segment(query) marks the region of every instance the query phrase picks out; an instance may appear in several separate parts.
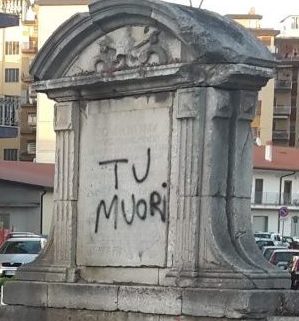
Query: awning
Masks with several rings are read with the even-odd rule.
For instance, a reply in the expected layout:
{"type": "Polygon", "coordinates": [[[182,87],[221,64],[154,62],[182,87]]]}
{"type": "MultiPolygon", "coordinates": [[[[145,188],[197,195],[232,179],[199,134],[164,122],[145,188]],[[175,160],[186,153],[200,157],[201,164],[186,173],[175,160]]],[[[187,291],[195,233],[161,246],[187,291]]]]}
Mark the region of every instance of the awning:
{"type": "Polygon", "coordinates": [[[17,15],[2,13],[0,13],[0,28],[10,27],[14,26],[18,26],[19,24],[19,17],[17,15]]]}

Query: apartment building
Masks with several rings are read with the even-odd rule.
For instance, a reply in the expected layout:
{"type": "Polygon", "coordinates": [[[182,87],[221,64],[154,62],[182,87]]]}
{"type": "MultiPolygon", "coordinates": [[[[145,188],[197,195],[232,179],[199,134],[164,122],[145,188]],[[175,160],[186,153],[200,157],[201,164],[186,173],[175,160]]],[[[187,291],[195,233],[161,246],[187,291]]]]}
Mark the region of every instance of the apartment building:
{"type": "MultiPolygon", "coordinates": [[[[258,101],[258,105],[256,111],[256,115],[252,123],[252,129],[254,137],[259,137],[262,145],[265,145],[267,142],[272,140],[273,111],[274,91],[274,81],[272,78],[263,89],[259,93],[258,101]]],[[[277,30],[270,28],[262,28],[262,16],[255,13],[255,9],[252,7],[248,14],[229,14],[226,16],[237,22],[246,28],[252,33],[274,54],[275,52],[275,37],[279,34],[279,30],[277,30]]]]}
{"type": "Polygon", "coordinates": [[[32,92],[31,87],[32,80],[29,75],[29,66],[34,57],[37,52],[37,31],[36,8],[33,0],[29,1],[23,0],[2,0],[0,3],[0,8],[3,13],[13,14],[19,16],[19,25],[17,26],[0,30],[0,125],[1,129],[0,136],[0,160],[22,160],[31,161],[35,159],[36,132],[36,94],[32,92]]]}
{"type": "MultiPolygon", "coordinates": [[[[40,49],[45,42],[60,25],[73,15],[79,12],[84,12],[88,11],[88,0],[38,0],[36,3],[38,7],[38,48],[40,49]],[[52,23],[44,23],[49,21],[52,23]]],[[[38,124],[37,131],[37,142],[36,161],[40,163],[55,163],[55,135],[53,127],[54,111],[54,101],[48,99],[45,94],[37,94],[37,120],[38,124]]]]}
{"type": "Polygon", "coordinates": [[[290,15],[281,21],[281,33],[275,40],[278,63],[275,84],[273,130],[273,140],[274,144],[284,146],[292,146],[299,147],[299,84],[298,80],[299,76],[299,16],[290,15]]]}
{"type": "Polygon", "coordinates": [[[278,232],[285,235],[299,236],[299,149],[295,148],[267,145],[269,146],[254,147],[253,160],[253,175],[251,205],[251,212],[253,227],[253,231],[261,231],[278,232]],[[280,217],[279,211],[282,207],[286,208],[288,213],[287,217],[280,217]]]}

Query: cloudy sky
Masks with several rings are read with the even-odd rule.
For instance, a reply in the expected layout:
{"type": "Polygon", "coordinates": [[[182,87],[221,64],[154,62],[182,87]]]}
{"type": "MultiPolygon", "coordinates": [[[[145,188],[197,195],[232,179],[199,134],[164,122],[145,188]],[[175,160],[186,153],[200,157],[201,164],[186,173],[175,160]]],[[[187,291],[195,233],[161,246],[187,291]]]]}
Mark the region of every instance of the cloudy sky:
{"type": "MultiPolygon", "coordinates": [[[[263,20],[262,27],[279,27],[279,22],[284,18],[289,15],[299,15],[299,0],[285,0],[281,1],[277,0],[203,0],[202,8],[217,12],[221,14],[234,13],[239,13],[244,14],[249,12],[250,8],[254,7],[257,14],[263,15],[263,20]]],[[[170,0],[167,2],[172,2],[184,4],[189,6],[190,0],[170,0]]],[[[192,0],[193,6],[197,8],[202,0],[192,0]]]]}

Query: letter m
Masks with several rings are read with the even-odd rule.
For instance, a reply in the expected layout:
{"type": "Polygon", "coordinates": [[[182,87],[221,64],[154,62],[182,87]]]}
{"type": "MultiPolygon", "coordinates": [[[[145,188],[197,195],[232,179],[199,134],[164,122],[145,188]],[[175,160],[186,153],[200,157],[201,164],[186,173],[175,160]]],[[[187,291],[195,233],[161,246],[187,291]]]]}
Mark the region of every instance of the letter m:
{"type": "Polygon", "coordinates": [[[112,200],[108,212],[107,209],[106,202],[103,200],[101,200],[97,208],[96,220],[95,225],[95,233],[98,233],[99,221],[101,213],[101,211],[103,211],[106,218],[107,219],[109,219],[114,206],[115,205],[116,205],[115,209],[114,226],[115,230],[117,228],[116,223],[117,225],[116,215],[118,199],[118,196],[116,195],[115,194],[112,200]]]}

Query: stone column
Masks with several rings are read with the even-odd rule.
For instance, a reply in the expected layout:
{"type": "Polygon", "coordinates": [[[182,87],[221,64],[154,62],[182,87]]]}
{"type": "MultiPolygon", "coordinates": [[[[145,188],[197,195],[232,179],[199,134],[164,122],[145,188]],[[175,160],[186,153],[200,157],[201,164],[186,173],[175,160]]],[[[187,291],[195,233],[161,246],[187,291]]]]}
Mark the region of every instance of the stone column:
{"type": "Polygon", "coordinates": [[[55,168],[54,191],[54,205],[52,223],[51,229],[46,247],[37,260],[30,264],[22,267],[19,279],[35,279],[49,281],[63,281],[72,282],[76,280],[76,270],[75,266],[77,223],[78,180],[79,163],[78,165],[79,151],[79,137],[80,125],[79,127],[80,113],[79,102],[59,102],[55,104],[54,129],[56,133],[56,155],[55,168]]]}
{"type": "Polygon", "coordinates": [[[203,88],[190,88],[186,89],[181,89],[177,91],[176,103],[174,107],[173,120],[174,131],[172,147],[172,155],[178,156],[173,159],[172,184],[176,189],[172,192],[170,204],[171,210],[170,230],[174,230],[174,256],[173,269],[169,275],[174,276],[196,277],[198,273],[198,254],[199,226],[200,189],[202,158],[202,152],[205,105],[205,94],[206,90],[203,88]]]}
{"type": "MultiPolygon", "coordinates": [[[[55,189],[54,222],[54,246],[54,264],[65,266],[69,268],[74,268],[75,266],[77,215],[78,185],[78,176],[79,166],[78,162],[79,154],[79,119],[80,111],[78,102],[64,102],[55,104],[55,114],[54,127],[56,134],[56,160],[55,183],[55,189]]],[[[74,276],[68,275],[72,279],[74,276]]]]}

